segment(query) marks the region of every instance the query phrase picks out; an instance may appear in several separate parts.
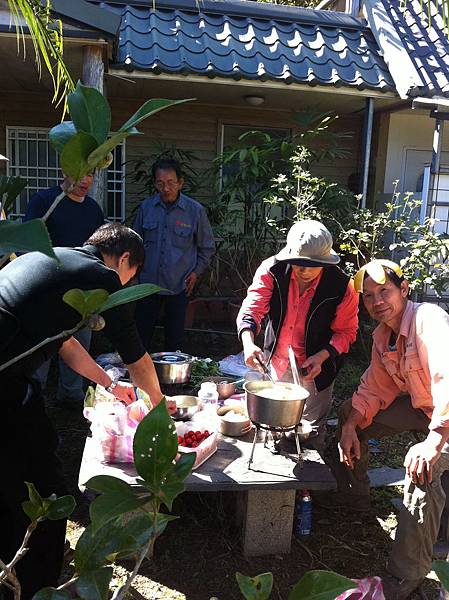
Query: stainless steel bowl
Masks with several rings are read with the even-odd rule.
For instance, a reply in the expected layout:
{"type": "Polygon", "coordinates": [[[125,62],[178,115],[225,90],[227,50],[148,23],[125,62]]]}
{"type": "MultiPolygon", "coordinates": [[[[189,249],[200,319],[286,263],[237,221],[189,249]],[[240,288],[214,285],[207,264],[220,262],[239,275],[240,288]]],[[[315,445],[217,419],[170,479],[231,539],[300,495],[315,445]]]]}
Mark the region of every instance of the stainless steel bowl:
{"type": "Polygon", "coordinates": [[[300,422],[304,406],[305,400],[309,395],[309,392],[301,386],[289,383],[279,382],[273,384],[267,381],[252,381],[244,384],[244,389],[246,393],[247,407],[248,415],[252,422],[270,427],[294,427],[300,422]]]}
{"type": "Polygon", "coordinates": [[[173,419],[178,420],[190,420],[193,415],[199,410],[199,403],[198,398],[194,396],[184,395],[178,395],[174,396],[168,397],[168,399],[176,402],[176,411],[171,415],[173,419]]]}
{"type": "Polygon", "coordinates": [[[161,352],[151,354],[151,355],[160,383],[165,384],[181,384],[189,381],[193,362],[195,360],[193,356],[180,352],[161,352]]]}
{"type": "Polygon", "coordinates": [[[227,399],[233,395],[237,392],[237,383],[244,380],[233,381],[235,380],[231,377],[221,376],[212,376],[204,378],[203,382],[211,381],[216,383],[219,397],[219,400],[223,400],[227,399]]]}

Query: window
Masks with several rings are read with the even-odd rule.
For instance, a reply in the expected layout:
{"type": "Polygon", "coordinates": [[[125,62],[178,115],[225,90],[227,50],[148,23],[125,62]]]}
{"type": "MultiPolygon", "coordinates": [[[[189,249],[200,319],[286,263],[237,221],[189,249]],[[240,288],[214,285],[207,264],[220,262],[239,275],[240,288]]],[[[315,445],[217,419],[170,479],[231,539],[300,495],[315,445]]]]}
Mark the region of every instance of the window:
{"type": "MultiPolygon", "coordinates": [[[[62,178],[59,162],[59,156],[49,143],[48,129],[37,128],[7,127],[8,174],[22,177],[27,180],[28,185],[17,200],[12,216],[24,216],[29,198],[37,191],[58,185],[62,178]]],[[[107,172],[107,193],[105,211],[106,218],[115,221],[123,221],[125,216],[125,182],[124,177],[125,147],[123,143],[114,149],[113,154],[114,159],[107,172]]]]}

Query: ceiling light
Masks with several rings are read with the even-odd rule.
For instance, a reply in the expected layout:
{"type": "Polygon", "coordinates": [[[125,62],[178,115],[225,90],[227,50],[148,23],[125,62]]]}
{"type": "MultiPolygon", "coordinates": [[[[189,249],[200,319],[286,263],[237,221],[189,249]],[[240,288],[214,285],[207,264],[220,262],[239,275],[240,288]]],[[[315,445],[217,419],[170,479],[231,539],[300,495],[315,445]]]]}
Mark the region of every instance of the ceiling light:
{"type": "Polygon", "coordinates": [[[252,106],[261,106],[265,101],[265,97],[261,96],[251,95],[247,95],[243,97],[247,103],[252,106]]]}

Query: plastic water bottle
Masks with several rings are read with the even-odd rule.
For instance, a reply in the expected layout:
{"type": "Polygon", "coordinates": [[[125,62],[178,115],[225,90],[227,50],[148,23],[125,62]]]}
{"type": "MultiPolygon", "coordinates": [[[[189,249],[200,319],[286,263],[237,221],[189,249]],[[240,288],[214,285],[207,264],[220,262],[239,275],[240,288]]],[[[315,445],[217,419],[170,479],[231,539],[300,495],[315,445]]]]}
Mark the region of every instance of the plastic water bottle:
{"type": "Polygon", "coordinates": [[[203,403],[205,409],[210,408],[216,410],[219,396],[216,383],[212,382],[203,382],[198,392],[198,396],[199,400],[203,403]]]}
{"type": "Polygon", "coordinates": [[[296,503],[296,513],[295,534],[298,536],[307,536],[311,534],[312,526],[312,500],[308,490],[303,490],[296,503]]]}

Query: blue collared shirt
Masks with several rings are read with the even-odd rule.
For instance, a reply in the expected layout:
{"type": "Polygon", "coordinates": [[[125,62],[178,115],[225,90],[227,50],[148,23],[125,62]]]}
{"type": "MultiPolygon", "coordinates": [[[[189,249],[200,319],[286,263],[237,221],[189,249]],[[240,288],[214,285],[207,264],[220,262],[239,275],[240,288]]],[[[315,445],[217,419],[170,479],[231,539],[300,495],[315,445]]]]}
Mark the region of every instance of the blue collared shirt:
{"type": "Polygon", "coordinates": [[[145,248],[145,262],[139,276],[140,283],[154,283],[168,290],[172,293],[179,294],[185,289],[185,279],[193,270],[198,276],[206,269],[215,250],[214,236],[204,207],[196,201],[181,193],[177,201],[172,204],[164,203],[160,198],[159,194],[144,200],[139,208],[132,228],[143,237],[145,248]]]}

